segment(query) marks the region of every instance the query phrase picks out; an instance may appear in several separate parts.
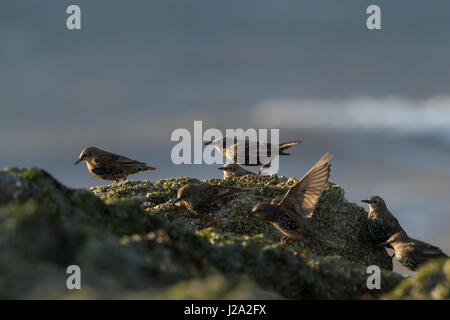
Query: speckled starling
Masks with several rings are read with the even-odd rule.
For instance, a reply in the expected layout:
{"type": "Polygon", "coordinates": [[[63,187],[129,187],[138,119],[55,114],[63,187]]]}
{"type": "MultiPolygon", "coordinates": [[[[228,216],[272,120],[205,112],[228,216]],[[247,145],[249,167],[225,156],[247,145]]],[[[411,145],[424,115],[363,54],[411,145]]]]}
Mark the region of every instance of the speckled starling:
{"type": "Polygon", "coordinates": [[[215,222],[216,218],[213,214],[220,209],[220,205],[225,203],[232,199],[236,195],[240,193],[247,192],[247,190],[243,190],[236,188],[210,184],[206,183],[199,184],[187,184],[180,188],[177,193],[177,198],[172,202],[175,203],[181,201],[186,207],[190,211],[201,218],[210,220],[202,227],[204,228],[208,227],[215,222]]]}
{"type": "Polygon", "coordinates": [[[432,260],[445,257],[449,257],[439,248],[419,240],[413,239],[408,237],[405,232],[398,232],[390,237],[387,241],[380,245],[386,246],[388,245],[392,246],[395,252],[395,256],[401,265],[409,270],[414,271],[420,266],[432,260]]]}
{"type": "Polygon", "coordinates": [[[129,175],[148,170],[155,170],[155,168],[147,166],[145,163],[139,162],[126,157],[101,150],[95,147],[88,147],[81,151],[78,159],[75,163],[75,166],[82,161],[85,161],[88,169],[91,174],[96,177],[105,180],[109,180],[119,182],[121,178],[125,181],[129,175]]]}
{"type": "Polygon", "coordinates": [[[301,141],[293,141],[282,143],[278,145],[259,141],[252,141],[247,138],[244,140],[238,140],[237,137],[232,138],[220,137],[208,142],[203,143],[206,145],[214,145],[218,151],[222,153],[223,155],[234,163],[246,166],[262,166],[256,175],[256,178],[259,178],[265,168],[270,167],[271,161],[281,155],[291,155],[284,150],[301,143],[301,141]],[[244,155],[238,154],[241,147],[244,151],[244,155]],[[274,148],[274,154],[272,154],[271,148],[274,148]],[[228,139],[235,139],[231,141],[228,139]],[[264,157],[261,159],[260,155],[264,157]]]}
{"type": "Polygon", "coordinates": [[[368,203],[369,207],[368,220],[369,218],[368,226],[372,236],[378,244],[386,241],[393,235],[398,232],[405,232],[401,226],[398,221],[388,209],[384,201],[381,197],[374,195],[366,200],[362,200],[362,202],[368,203]]]}
{"type": "Polygon", "coordinates": [[[234,177],[241,177],[248,174],[253,176],[256,174],[243,168],[239,165],[234,163],[226,163],[221,167],[217,169],[222,170],[223,170],[223,179],[226,179],[234,177]]]}
{"type": "Polygon", "coordinates": [[[333,156],[327,153],[306,173],[302,179],[292,186],[289,189],[283,197],[274,199],[271,204],[265,203],[258,203],[252,210],[253,213],[268,221],[285,235],[282,239],[283,244],[291,240],[298,240],[306,237],[310,237],[314,239],[329,244],[333,244],[321,235],[311,229],[307,224],[303,216],[310,217],[312,214],[324,187],[327,184],[331,169],[329,162],[333,156]]]}

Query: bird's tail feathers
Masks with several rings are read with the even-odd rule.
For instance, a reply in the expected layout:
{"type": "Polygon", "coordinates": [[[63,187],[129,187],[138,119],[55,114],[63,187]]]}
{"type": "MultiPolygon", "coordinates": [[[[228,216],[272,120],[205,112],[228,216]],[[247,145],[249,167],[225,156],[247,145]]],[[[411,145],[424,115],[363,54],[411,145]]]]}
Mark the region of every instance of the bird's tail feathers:
{"type": "Polygon", "coordinates": [[[145,165],[143,165],[139,167],[139,170],[142,171],[146,171],[150,170],[152,171],[156,170],[156,168],[145,165]]]}
{"type": "Polygon", "coordinates": [[[281,143],[279,146],[279,150],[282,151],[283,151],[293,146],[294,145],[300,144],[302,142],[300,141],[288,141],[290,142],[281,143]]]}
{"type": "Polygon", "coordinates": [[[220,198],[224,199],[233,196],[251,191],[252,190],[246,190],[231,187],[224,189],[220,190],[218,194],[216,195],[220,198]]]}
{"type": "Polygon", "coordinates": [[[301,143],[301,141],[288,141],[290,142],[286,142],[279,145],[279,154],[282,155],[290,155],[290,153],[284,152],[287,149],[293,146],[301,143]]]}
{"type": "Polygon", "coordinates": [[[241,189],[237,189],[239,190],[235,190],[234,192],[235,196],[236,194],[240,194],[250,192],[253,190],[241,189]]]}

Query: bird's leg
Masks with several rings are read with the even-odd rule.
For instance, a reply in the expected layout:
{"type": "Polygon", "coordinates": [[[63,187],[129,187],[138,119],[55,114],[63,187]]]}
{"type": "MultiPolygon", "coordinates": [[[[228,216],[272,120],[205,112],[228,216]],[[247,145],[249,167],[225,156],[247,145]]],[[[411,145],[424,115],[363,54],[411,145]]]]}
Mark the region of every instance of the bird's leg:
{"type": "Polygon", "coordinates": [[[256,181],[260,179],[262,175],[263,170],[269,168],[271,166],[271,162],[268,163],[261,166],[261,167],[258,171],[254,177],[253,181],[256,181]]]}
{"type": "Polygon", "coordinates": [[[256,175],[255,173],[254,179],[253,177],[253,181],[256,181],[260,179],[261,177],[261,173],[259,170],[256,175]]]}
{"type": "Polygon", "coordinates": [[[212,216],[214,217],[211,219],[203,225],[202,229],[208,228],[209,227],[216,222],[217,218],[216,216],[212,216]]]}
{"type": "Polygon", "coordinates": [[[288,244],[286,243],[291,242],[296,241],[301,239],[301,237],[299,236],[283,236],[281,239],[281,243],[284,244],[288,244]]]}

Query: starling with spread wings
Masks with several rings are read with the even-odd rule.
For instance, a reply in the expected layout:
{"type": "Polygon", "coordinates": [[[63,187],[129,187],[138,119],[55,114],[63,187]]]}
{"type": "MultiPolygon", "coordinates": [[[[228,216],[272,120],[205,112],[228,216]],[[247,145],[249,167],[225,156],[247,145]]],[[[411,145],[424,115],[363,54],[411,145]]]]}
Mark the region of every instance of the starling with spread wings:
{"type": "Polygon", "coordinates": [[[327,153],[304,175],[304,177],[291,187],[283,197],[274,199],[271,203],[258,203],[252,210],[253,213],[268,221],[284,234],[282,241],[284,243],[291,240],[299,240],[305,237],[309,237],[326,243],[330,243],[327,239],[310,228],[303,217],[310,217],[312,214],[324,187],[327,184],[330,174],[331,167],[329,162],[333,156],[327,153]]]}

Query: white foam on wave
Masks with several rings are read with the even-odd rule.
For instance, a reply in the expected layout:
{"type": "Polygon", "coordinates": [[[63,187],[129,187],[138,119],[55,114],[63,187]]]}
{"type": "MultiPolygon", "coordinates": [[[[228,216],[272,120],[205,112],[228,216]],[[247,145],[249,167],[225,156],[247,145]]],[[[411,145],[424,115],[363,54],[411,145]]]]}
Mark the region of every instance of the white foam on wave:
{"type": "Polygon", "coordinates": [[[300,100],[278,99],[265,100],[254,107],[253,113],[260,124],[264,124],[269,127],[286,128],[326,128],[344,130],[354,129],[372,131],[387,131],[397,134],[410,134],[424,136],[431,136],[443,139],[450,143],[450,96],[438,96],[422,100],[413,100],[395,96],[389,96],[381,98],[365,97],[357,97],[339,100],[309,99],[300,100]]]}

